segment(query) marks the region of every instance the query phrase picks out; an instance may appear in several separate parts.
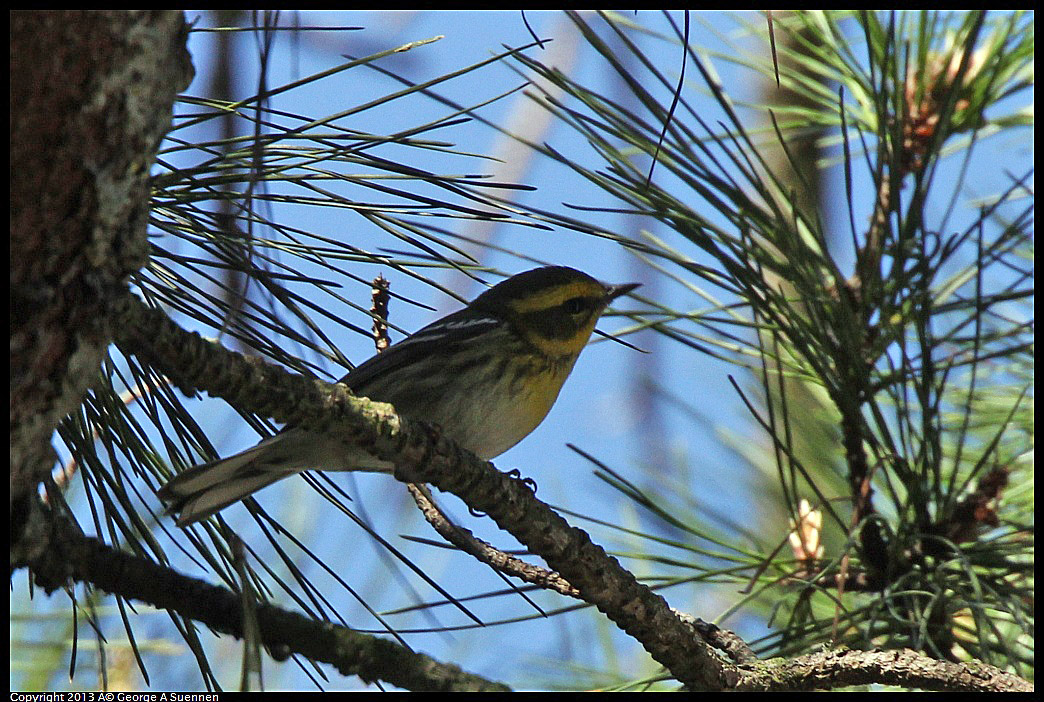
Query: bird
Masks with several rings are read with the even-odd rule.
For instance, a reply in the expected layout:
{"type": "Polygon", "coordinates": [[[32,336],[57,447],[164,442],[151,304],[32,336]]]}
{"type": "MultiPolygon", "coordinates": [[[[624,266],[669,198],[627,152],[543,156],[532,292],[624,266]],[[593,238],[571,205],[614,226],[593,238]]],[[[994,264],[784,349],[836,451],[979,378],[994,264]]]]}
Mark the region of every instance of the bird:
{"type": "MultiPolygon", "coordinates": [[[[340,380],[356,395],[393,405],[399,414],[434,425],[455,442],[486,461],[500,455],[529,435],[546,417],[599,319],[613,300],[638,288],[638,283],[607,285],[580,271],[566,266],[545,266],[514,275],[483,292],[464,308],[427,325],[352,369],[340,380]]],[[[166,483],[157,493],[181,526],[193,524],[279,480],[305,470],[390,472],[395,467],[338,438],[290,426],[241,453],[189,468],[166,483]]]]}

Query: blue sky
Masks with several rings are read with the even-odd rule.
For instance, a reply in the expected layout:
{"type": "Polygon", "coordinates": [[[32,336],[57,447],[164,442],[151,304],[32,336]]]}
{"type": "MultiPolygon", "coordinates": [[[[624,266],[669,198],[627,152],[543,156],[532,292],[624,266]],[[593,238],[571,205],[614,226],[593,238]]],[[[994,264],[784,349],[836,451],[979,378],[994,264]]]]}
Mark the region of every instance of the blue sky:
{"type": "MultiPolygon", "coordinates": [[[[550,416],[529,438],[494,461],[501,470],[517,468],[536,480],[541,498],[554,505],[633,529],[648,528],[633,506],[592,474],[593,466],[565,446],[570,442],[641,484],[650,484],[643,471],[673,471],[670,480],[684,485],[695,480],[711,494],[713,507],[731,513],[749,511],[751,503],[737,481],[738,457],[722,449],[714,427],[724,424],[743,427],[741,404],[728,384],[727,373],[736,370],[677,350],[646,333],[632,340],[653,352],[648,357],[616,344],[599,342],[586,349],[550,416]],[[630,400],[643,381],[636,367],[653,373],[675,393],[699,405],[709,419],[701,424],[667,406],[640,407],[630,400]],[[643,435],[651,422],[658,424],[655,460],[643,435]]],[[[364,31],[306,35],[278,42],[268,79],[275,86],[340,63],[339,53],[360,56],[440,35],[437,41],[394,57],[386,65],[418,82],[485,59],[503,47],[528,43],[532,40],[517,12],[302,13],[302,24],[363,25],[364,31]]],[[[569,616],[446,634],[409,635],[410,645],[495,678],[535,665],[555,670],[557,659],[596,668],[606,665],[608,650],[621,645],[618,655],[642,660],[645,656],[622,636],[613,644],[599,643],[601,625],[584,613],[569,616]]],[[[357,526],[319,502],[300,479],[264,491],[261,504],[300,529],[294,534],[323,556],[376,608],[395,608],[414,603],[411,587],[426,601],[440,598],[398,566],[395,574],[357,526]],[[295,514],[298,499],[309,512],[295,514]]],[[[525,155],[494,130],[475,122],[432,133],[463,151],[500,156],[508,164],[412,151],[410,163],[439,172],[491,173],[495,179],[532,184],[539,189],[523,195],[523,203],[560,211],[564,202],[587,206],[612,206],[606,195],[560,168],[535,160],[517,163],[525,155]]],[[[435,538],[398,485],[387,476],[336,476],[376,528],[458,598],[506,587],[485,567],[442,549],[406,543],[395,534],[435,538]]],[[[520,227],[485,228],[464,222],[461,232],[549,263],[572,265],[608,282],[646,281],[649,295],[665,297],[686,308],[708,306],[680,289],[651,286],[639,263],[613,243],[567,231],[537,232],[520,227]]],[[[314,116],[335,113],[400,88],[397,84],[363,68],[279,97],[272,106],[314,116]]],[[[292,218],[294,225],[367,248],[402,246],[349,212],[297,207],[277,216],[292,218]]],[[[584,146],[564,127],[533,125],[540,111],[524,109],[530,100],[518,92],[483,109],[486,119],[530,132],[566,151],[579,153],[584,146]]],[[[450,109],[420,97],[403,101],[410,109],[371,109],[339,124],[364,131],[388,133],[443,117],[450,109]]],[[[571,75],[604,83],[605,75],[587,51],[568,48],[570,25],[559,13],[526,12],[530,23],[541,36],[554,36],[558,45],[543,52],[571,65],[571,75]]],[[[440,92],[463,104],[479,103],[522,81],[504,63],[437,87],[440,92]]],[[[358,265],[354,272],[368,278],[380,271],[391,280],[393,290],[436,308],[441,315],[459,307],[457,302],[396,272],[358,265]]],[[[225,454],[248,448],[255,438],[221,401],[206,401],[220,422],[229,422],[218,448],[225,454]]],[[[518,546],[484,519],[474,519],[457,499],[442,495],[440,501],[467,527],[504,549],[518,546]]],[[[468,604],[485,620],[536,614],[517,594],[468,604]]],[[[430,618],[390,618],[400,626],[471,626],[471,621],[450,607],[441,607],[430,618]]],[[[392,302],[391,319],[405,330],[417,329],[438,316],[428,311],[392,302]]],[[[371,340],[336,329],[328,330],[351,360],[363,360],[373,353],[371,340]]],[[[199,74],[189,92],[198,93],[208,78],[207,35],[194,35],[192,50],[199,74]]],[[[309,682],[291,665],[267,667],[270,684],[309,688],[309,682]]],[[[512,274],[534,266],[509,254],[480,251],[482,262],[512,274]]],[[[460,274],[433,274],[435,279],[470,299],[482,289],[460,274]]],[[[343,613],[355,627],[380,628],[343,593],[343,613]]],[[[261,538],[240,506],[224,513],[247,537],[261,538]]],[[[643,544],[604,530],[598,539],[606,545],[638,550],[643,544]]],[[[693,610],[696,591],[689,586],[669,594],[672,605],[693,610]]],[[[700,616],[714,617],[730,598],[721,602],[702,594],[700,616]]],[[[256,78],[247,63],[238,81],[243,95],[253,93],[256,78]]],[[[342,292],[365,306],[368,290],[360,285],[342,292]]],[[[572,605],[558,597],[536,596],[544,608],[572,605]]],[[[663,63],[675,66],[679,56],[661,42],[663,63]]],[[[626,319],[605,319],[599,328],[609,331],[626,325],[626,319]]],[[[348,320],[367,328],[364,316],[346,309],[348,320]]],[[[610,216],[604,225],[612,230],[628,224],[610,216]]],[[[640,309],[638,302],[621,301],[619,309],[640,309]]],[[[192,661],[185,657],[183,674],[191,676],[192,661]]],[[[252,51],[252,41],[244,37],[245,53],[252,51]]],[[[333,688],[358,683],[335,680],[333,688]]]]}
{"type": "MultiPolygon", "coordinates": [[[[742,370],[643,332],[629,339],[652,353],[645,355],[603,340],[586,349],[547,420],[528,438],[493,462],[502,470],[517,468],[537,481],[539,497],[552,504],[626,529],[649,530],[635,506],[593,475],[593,466],[565,446],[572,443],[643,487],[660,490],[675,486],[666,498],[697,494],[692,511],[707,508],[742,522],[756,522],[757,500],[748,487],[754,482],[741,456],[722,439],[724,435],[753,443],[762,441],[727,376],[751,387],[742,370]],[[698,408],[698,419],[674,402],[638,403],[650,381],[698,408]]],[[[462,626],[464,631],[408,634],[411,647],[509,684],[534,670],[551,680],[571,666],[653,671],[638,647],[599,618],[580,613],[545,620],[517,595],[508,594],[467,604],[485,620],[530,616],[528,622],[479,628],[450,606],[426,615],[388,615],[399,627],[462,626]]],[[[309,32],[276,40],[267,85],[280,85],[342,63],[341,54],[364,55],[436,36],[439,40],[389,58],[386,65],[418,82],[479,61],[502,49],[532,41],[518,11],[351,12],[300,12],[300,25],[362,26],[362,32],[309,32]]],[[[389,610],[440,598],[404,568],[393,564],[355,524],[323,502],[298,478],[263,491],[258,500],[377,609],[389,610]]],[[[547,210],[567,211],[564,204],[615,207],[607,195],[573,174],[542,160],[532,161],[491,128],[474,121],[432,133],[466,152],[497,155],[508,163],[411,150],[412,164],[439,172],[490,173],[494,178],[538,186],[520,201],[547,210]]],[[[496,576],[467,557],[401,537],[438,538],[418,515],[401,486],[387,476],[343,475],[334,477],[353,497],[353,508],[450,592],[462,598],[506,587],[496,576]]],[[[563,230],[545,232],[514,226],[484,227],[460,221],[461,232],[537,260],[577,267],[607,282],[645,282],[639,292],[682,309],[704,309],[707,303],[686,289],[648,274],[641,263],[614,243],[563,230]]],[[[271,107],[311,116],[330,115],[397,89],[394,82],[362,67],[276,97],[271,107]]],[[[740,22],[761,22],[754,14],[696,13],[693,42],[706,48],[731,96],[740,103],[755,90],[751,75],[721,57],[736,57],[736,47],[759,48],[740,22]]],[[[345,209],[273,205],[270,216],[299,228],[373,250],[405,246],[345,209]]],[[[543,61],[552,55],[575,77],[594,86],[611,85],[590,51],[570,49],[575,31],[560,13],[526,12],[527,19],[539,36],[555,38],[555,46],[529,53],[543,61]]],[[[460,306],[447,295],[397,272],[373,265],[345,264],[365,279],[381,273],[391,280],[393,290],[438,311],[392,302],[391,322],[411,331],[460,306]]],[[[586,146],[564,126],[544,125],[520,92],[482,109],[486,119],[531,133],[567,153],[583,154],[586,146]]],[[[443,117],[449,108],[416,95],[392,109],[375,108],[338,124],[383,135],[443,117]]],[[[223,401],[198,401],[211,439],[224,456],[255,443],[256,436],[223,401]]],[[[521,80],[503,63],[438,87],[439,92],[472,105],[521,80]]],[[[671,605],[710,621],[736,600],[736,586],[684,587],[665,592],[671,605]]],[[[191,656],[184,652],[153,666],[154,688],[198,688],[200,679],[191,656]]],[[[351,626],[379,631],[379,624],[314,566],[306,566],[351,626]]],[[[189,46],[198,73],[188,94],[204,95],[213,67],[213,34],[193,33],[189,46]]],[[[442,495],[441,500],[464,526],[507,550],[518,546],[484,519],[472,517],[457,499],[442,495]]],[[[265,661],[266,684],[273,689],[315,689],[299,666],[265,661]]],[[[256,90],[256,44],[251,36],[242,35],[235,94],[246,97],[256,90]]],[[[333,324],[325,331],[347,358],[359,363],[374,353],[371,340],[333,324]]],[[[227,638],[212,643],[212,663],[226,666],[224,684],[235,685],[241,645],[227,638]]],[[[646,542],[576,519],[577,526],[592,527],[596,542],[624,551],[647,549],[646,542]]],[[[511,253],[475,249],[483,263],[509,274],[534,267],[511,253]]],[[[263,549],[263,537],[240,505],[223,513],[243,538],[263,549]]],[[[459,273],[441,272],[431,277],[470,300],[483,288],[459,273]]],[[[650,39],[644,46],[664,70],[674,70],[679,60],[676,46],[650,39]]],[[[179,640],[163,614],[154,614],[145,628],[149,636],[179,640]]],[[[346,281],[340,294],[366,308],[370,300],[367,286],[346,281]]],[[[705,108],[709,120],[717,109],[690,75],[687,97],[705,108]]],[[[747,637],[764,633],[761,623],[740,616],[726,622],[747,637]]],[[[364,314],[345,306],[331,311],[357,326],[370,326],[364,314]]],[[[330,671],[329,689],[357,689],[360,683],[330,671]]],[[[607,214],[602,223],[607,230],[626,231],[635,223],[607,214]]],[[[662,17],[649,11],[637,19],[660,32],[669,30],[662,17]]],[[[573,604],[552,595],[535,596],[546,610],[573,604]]],[[[183,558],[174,564],[188,575],[204,575],[193,562],[183,558]]],[[[624,327],[628,321],[615,316],[599,324],[605,332],[624,327]]],[[[827,218],[848,223],[839,196],[827,218]]],[[[639,302],[623,299],[620,310],[641,310],[639,302]]],[[[686,560],[691,554],[663,547],[672,556],[686,560]]],[[[334,378],[345,369],[326,364],[334,378]]],[[[119,621],[112,621],[111,634],[120,635],[119,621]]],[[[641,576],[643,564],[628,560],[641,576]]]]}

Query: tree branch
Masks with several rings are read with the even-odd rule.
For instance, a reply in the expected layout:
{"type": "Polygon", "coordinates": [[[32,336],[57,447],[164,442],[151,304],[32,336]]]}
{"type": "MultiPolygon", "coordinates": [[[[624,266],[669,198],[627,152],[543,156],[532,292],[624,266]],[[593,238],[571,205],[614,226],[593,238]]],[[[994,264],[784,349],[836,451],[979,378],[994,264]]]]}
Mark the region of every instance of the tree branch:
{"type": "Polygon", "coordinates": [[[429,491],[425,485],[411,483],[406,486],[425,519],[439,535],[456,548],[501,573],[519,578],[524,581],[569,597],[582,599],[581,593],[557,573],[542,567],[528,563],[497,548],[477,537],[469,530],[456,524],[446,516],[432,498],[429,491]]]}
{"type": "Polygon", "coordinates": [[[1033,686],[1029,682],[995,667],[975,662],[960,664],[934,659],[911,649],[895,650],[870,650],[824,651],[791,659],[776,659],[745,666],[746,671],[734,687],[737,691],[789,691],[827,689],[870,684],[886,684],[930,690],[963,691],[1033,691],[1033,686]]]}
{"type": "Polygon", "coordinates": [[[128,291],[116,305],[117,344],[124,352],[142,356],[191,394],[198,388],[230,401],[240,409],[338,436],[395,465],[394,478],[406,483],[427,483],[458,496],[468,505],[484,513],[545,561],[596,607],[641,644],[681,682],[694,689],[794,690],[827,688],[870,683],[888,683],[930,689],[981,690],[1024,690],[1032,687],[1018,677],[978,663],[964,665],[938,661],[909,650],[824,652],[789,660],[748,662],[749,656],[731,656],[743,663],[732,666],[711,650],[690,618],[671,610],[664,599],[639,582],[581,530],[571,526],[535,496],[523,481],[498,471],[426,425],[395,414],[393,407],[354,396],[341,384],[332,385],[292,374],[258,360],[224,349],[178,327],[159,310],[148,307],[128,291]],[[263,394],[250,391],[264,386],[263,394]]]}
{"type": "MultiPolygon", "coordinates": [[[[176,572],[168,566],[112,548],[96,539],[84,535],[64,518],[54,515],[48,549],[27,564],[35,577],[35,582],[50,592],[65,585],[69,580],[88,583],[124,598],[141,601],[160,609],[167,609],[204,624],[215,631],[242,639],[244,635],[244,614],[242,600],[237,593],[176,572]]],[[[362,634],[332,623],[321,621],[268,604],[259,604],[255,611],[261,640],[280,661],[296,653],[313,660],[332,664],[344,675],[356,675],[366,682],[381,680],[412,691],[510,691],[506,686],[466,672],[456,665],[444,663],[383,638],[362,634]]]]}
{"type": "Polygon", "coordinates": [[[342,383],[333,385],[289,373],[277,367],[208,342],[195,332],[185,332],[158,309],[148,307],[128,291],[115,306],[116,343],[124,352],[141,357],[169,376],[188,395],[199,389],[225,399],[238,408],[339,437],[395,465],[395,478],[406,483],[429,483],[464,500],[466,504],[489,515],[500,526],[542,558],[580,592],[583,599],[592,604],[633,637],[676,678],[695,688],[720,689],[726,685],[722,664],[691,626],[675,615],[663,598],[642,584],[579,529],[571,526],[532,493],[522,481],[509,477],[420,422],[396,415],[392,406],[353,396],[342,383]],[[266,388],[262,394],[250,391],[256,387],[266,388]]]}

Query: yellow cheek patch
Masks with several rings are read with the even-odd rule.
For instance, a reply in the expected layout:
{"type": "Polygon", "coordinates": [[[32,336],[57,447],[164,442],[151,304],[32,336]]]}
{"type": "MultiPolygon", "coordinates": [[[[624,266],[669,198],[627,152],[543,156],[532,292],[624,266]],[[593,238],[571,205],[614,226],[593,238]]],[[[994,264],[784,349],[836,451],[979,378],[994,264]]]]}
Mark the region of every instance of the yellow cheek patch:
{"type": "Polygon", "coordinates": [[[546,355],[552,358],[560,358],[578,355],[586,345],[597,321],[597,316],[592,316],[590,321],[568,338],[560,339],[548,338],[532,331],[525,332],[527,340],[546,355]]]}

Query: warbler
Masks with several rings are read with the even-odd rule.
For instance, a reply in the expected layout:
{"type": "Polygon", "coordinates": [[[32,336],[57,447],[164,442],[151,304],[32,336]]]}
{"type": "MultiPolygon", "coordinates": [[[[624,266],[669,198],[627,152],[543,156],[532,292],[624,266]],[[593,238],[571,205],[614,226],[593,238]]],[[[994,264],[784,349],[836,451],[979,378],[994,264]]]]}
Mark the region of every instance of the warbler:
{"type": "MultiPolygon", "coordinates": [[[[601,315],[614,299],[635,289],[639,284],[608,285],[567,266],[535,268],[506,279],[478,296],[468,306],[425,327],[357,366],[340,380],[357,395],[392,404],[399,414],[438,426],[444,434],[486,461],[498,456],[530,434],[546,417],[601,315]]],[[[393,466],[335,438],[289,426],[276,435],[239,454],[188,469],[161,488],[159,494],[173,512],[179,512],[178,525],[192,524],[291,474],[310,469],[342,471],[391,471],[393,466]]]]}

